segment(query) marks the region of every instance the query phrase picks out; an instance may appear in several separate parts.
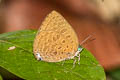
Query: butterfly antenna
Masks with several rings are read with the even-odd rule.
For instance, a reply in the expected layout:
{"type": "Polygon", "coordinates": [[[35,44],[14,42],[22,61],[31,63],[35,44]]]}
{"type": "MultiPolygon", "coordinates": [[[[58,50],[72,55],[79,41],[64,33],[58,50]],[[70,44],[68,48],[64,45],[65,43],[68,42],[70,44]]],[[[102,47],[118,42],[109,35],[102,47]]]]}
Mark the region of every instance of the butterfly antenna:
{"type": "Polygon", "coordinates": [[[92,35],[88,35],[80,44],[81,45],[83,45],[86,41],[92,37],[92,35]]]}

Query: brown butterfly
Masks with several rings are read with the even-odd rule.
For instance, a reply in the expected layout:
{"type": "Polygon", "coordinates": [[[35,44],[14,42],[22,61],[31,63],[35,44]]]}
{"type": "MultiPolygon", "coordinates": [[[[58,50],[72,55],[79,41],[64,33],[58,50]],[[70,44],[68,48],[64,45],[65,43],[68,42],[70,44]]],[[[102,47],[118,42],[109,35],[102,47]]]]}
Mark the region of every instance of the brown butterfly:
{"type": "Polygon", "coordinates": [[[80,59],[80,53],[83,49],[79,44],[77,36],[75,32],[71,26],[64,18],[62,15],[55,11],[52,11],[45,19],[42,23],[42,26],[41,24],[40,28],[37,33],[35,40],[34,39],[33,50],[34,54],[38,61],[39,60],[40,60],[48,62],[58,62],[69,59],[73,59],[75,56],[79,56],[79,61],[80,59]]]}

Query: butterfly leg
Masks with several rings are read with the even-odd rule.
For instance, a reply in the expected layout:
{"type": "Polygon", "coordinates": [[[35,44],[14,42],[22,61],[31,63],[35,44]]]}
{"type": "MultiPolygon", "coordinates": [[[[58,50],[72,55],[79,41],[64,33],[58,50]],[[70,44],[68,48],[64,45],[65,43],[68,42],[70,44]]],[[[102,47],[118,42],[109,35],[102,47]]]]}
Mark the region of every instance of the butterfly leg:
{"type": "Polygon", "coordinates": [[[74,58],[73,67],[71,68],[74,68],[76,63],[76,58],[74,58]]]}
{"type": "Polygon", "coordinates": [[[80,52],[78,55],[78,63],[80,66],[80,52]]]}

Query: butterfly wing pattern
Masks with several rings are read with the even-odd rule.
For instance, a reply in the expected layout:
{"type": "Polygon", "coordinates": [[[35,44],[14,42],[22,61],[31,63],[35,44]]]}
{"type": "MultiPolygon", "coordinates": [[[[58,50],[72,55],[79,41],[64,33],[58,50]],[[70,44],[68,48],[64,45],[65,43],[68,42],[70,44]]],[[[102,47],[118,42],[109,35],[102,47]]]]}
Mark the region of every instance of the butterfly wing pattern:
{"type": "Polygon", "coordinates": [[[42,60],[48,62],[57,62],[62,61],[67,59],[71,59],[75,57],[73,56],[76,56],[76,51],[77,53],[79,43],[78,40],[77,36],[75,32],[71,26],[64,18],[62,15],[55,11],[53,11],[49,14],[48,14],[44,21],[42,23],[34,41],[33,50],[34,54],[37,59],[38,60],[42,60]]]}

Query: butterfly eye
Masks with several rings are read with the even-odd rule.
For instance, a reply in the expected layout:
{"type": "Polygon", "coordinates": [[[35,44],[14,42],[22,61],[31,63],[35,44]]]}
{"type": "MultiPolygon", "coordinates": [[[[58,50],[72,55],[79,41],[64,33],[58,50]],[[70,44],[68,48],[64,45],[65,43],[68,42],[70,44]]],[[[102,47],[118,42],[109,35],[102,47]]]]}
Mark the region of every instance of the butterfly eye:
{"type": "Polygon", "coordinates": [[[78,50],[80,52],[81,52],[83,48],[79,47],[78,50]]]}
{"type": "Polygon", "coordinates": [[[37,60],[40,60],[38,61],[42,60],[42,58],[39,53],[36,53],[37,60]]]}

